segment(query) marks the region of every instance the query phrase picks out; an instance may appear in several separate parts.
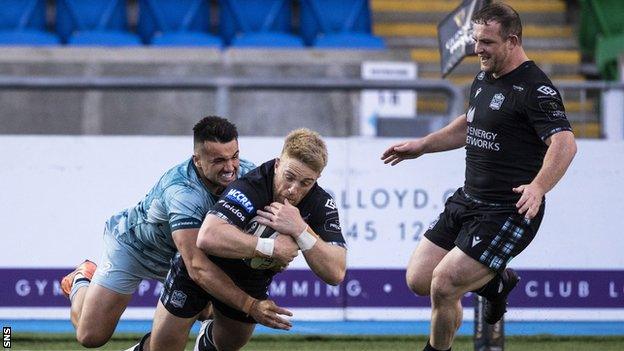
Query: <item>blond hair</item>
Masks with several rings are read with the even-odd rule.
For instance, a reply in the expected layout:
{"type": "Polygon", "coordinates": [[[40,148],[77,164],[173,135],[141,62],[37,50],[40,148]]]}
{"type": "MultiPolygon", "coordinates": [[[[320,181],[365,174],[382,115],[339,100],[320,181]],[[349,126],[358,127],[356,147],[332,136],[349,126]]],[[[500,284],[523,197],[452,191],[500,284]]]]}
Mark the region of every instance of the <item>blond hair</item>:
{"type": "Polygon", "coordinates": [[[319,133],[306,128],[301,128],[290,132],[285,139],[282,151],[282,157],[286,156],[291,157],[303,163],[320,174],[327,164],[328,158],[327,148],[319,133]]]}

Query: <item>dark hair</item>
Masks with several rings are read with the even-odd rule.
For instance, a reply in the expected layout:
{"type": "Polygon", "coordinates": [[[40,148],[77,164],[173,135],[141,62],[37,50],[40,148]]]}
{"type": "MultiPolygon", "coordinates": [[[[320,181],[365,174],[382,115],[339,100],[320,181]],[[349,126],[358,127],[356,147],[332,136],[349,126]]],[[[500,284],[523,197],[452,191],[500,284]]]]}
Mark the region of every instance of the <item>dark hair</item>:
{"type": "Polygon", "coordinates": [[[522,41],[522,24],[518,13],[510,6],[500,2],[496,2],[485,6],[475,14],[472,16],[472,22],[476,24],[486,25],[491,22],[498,22],[500,25],[500,35],[504,40],[510,35],[514,35],[518,37],[520,44],[522,41]]]}
{"type": "Polygon", "coordinates": [[[222,143],[226,143],[238,138],[238,134],[236,126],[227,120],[227,119],[216,116],[203,117],[193,128],[194,134],[194,144],[200,144],[206,141],[222,143]]]}

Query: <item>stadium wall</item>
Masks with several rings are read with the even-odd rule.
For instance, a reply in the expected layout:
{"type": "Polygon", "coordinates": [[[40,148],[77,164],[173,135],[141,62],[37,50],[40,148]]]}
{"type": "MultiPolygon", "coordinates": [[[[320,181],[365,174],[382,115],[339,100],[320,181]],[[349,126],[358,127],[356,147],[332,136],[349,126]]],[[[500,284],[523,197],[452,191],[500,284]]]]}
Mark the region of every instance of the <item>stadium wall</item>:
{"type": "MultiPolygon", "coordinates": [[[[0,56],[0,75],[12,76],[95,77],[124,77],[128,76],[172,78],[231,77],[262,78],[360,78],[360,66],[363,61],[412,61],[408,52],[352,50],[298,50],[226,49],[118,48],[114,50],[103,48],[33,48],[5,47],[0,56]]],[[[147,90],[83,91],[79,90],[57,91],[21,91],[6,89],[0,95],[0,134],[119,135],[187,135],[199,117],[217,112],[215,91],[154,91],[147,90]]],[[[280,136],[297,127],[310,127],[326,135],[339,137],[359,134],[359,93],[295,91],[235,91],[230,96],[228,118],[238,124],[241,135],[258,136],[280,136]]]]}
{"type": "MultiPolygon", "coordinates": [[[[0,219],[3,229],[3,253],[0,258],[0,319],[69,318],[68,302],[60,292],[59,279],[84,257],[98,260],[102,250],[101,234],[105,220],[115,212],[138,201],[166,169],[190,157],[191,137],[0,136],[1,184],[0,219]]],[[[404,285],[404,267],[420,236],[441,210],[445,200],[463,182],[464,154],[462,150],[431,155],[393,167],[383,165],[379,158],[384,149],[396,139],[354,138],[328,138],[330,161],[319,183],[333,194],[340,212],[344,233],[349,245],[348,263],[349,271],[344,283],[338,287],[327,286],[314,277],[300,256],[285,273],[278,275],[270,289],[272,298],[295,311],[295,318],[301,320],[427,320],[429,316],[429,298],[414,297],[404,285]]],[[[579,142],[579,152],[566,176],[547,197],[545,218],[539,233],[530,247],[510,264],[524,277],[510,298],[509,320],[624,321],[624,241],[620,240],[620,232],[624,225],[621,202],[624,197],[624,142],[583,141],[579,142]]],[[[258,164],[279,154],[282,138],[244,137],[240,140],[242,156],[258,164]]],[[[124,318],[150,319],[161,287],[160,282],[144,281],[124,318]]],[[[472,319],[471,298],[467,295],[465,319],[472,319]]]]}

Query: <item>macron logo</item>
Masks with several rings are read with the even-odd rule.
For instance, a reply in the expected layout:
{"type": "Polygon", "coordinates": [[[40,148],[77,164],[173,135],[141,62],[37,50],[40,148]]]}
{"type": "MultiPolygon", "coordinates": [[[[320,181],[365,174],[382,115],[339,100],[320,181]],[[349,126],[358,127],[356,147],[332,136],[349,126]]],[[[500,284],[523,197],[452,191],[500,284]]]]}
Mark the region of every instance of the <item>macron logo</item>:
{"type": "Polygon", "coordinates": [[[472,239],[472,247],[473,247],[480,243],[483,240],[478,236],[474,236],[472,239]]]}
{"type": "Polygon", "coordinates": [[[227,192],[226,198],[235,202],[241,205],[248,213],[252,213],[254,210],[254,208],[250,200],[240,191],[236,189],[232,189],[227,192]]]}

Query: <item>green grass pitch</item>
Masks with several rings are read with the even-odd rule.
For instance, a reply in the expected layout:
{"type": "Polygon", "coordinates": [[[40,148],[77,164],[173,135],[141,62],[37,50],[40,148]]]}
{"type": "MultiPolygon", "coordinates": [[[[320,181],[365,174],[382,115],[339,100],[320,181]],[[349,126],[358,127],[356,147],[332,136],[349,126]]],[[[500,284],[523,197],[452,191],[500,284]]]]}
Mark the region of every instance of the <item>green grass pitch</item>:
{"type": "MultiPolygon", "coordinates": [[[[261,335],[254,337],[243,350],[269,351],[291,350],[296,351],[320,351],[325,350],[338,351],[401,350],[421,350],[426,340],[426,336],[273,336],[261,335]]],[[[624,350],[624,336],[592,337],[525,336],[506,337],[505,351],[512,351],[618,351],[624,350]]],[[[29,334],[17,335],[13,334],[11,350],[86,350],[77,343],[70,334],[29,334]]],[[[141,335],[123,334],[117,334],[112,340],[99,350],[123,350],[130,347],[140,339],[141,335]]],[[[468,337],[458,337],[452,350],[457,351],[473,351],[472,339],[468,337]]],[[[195,338],[190,338],[185,350],[192,350],[195,338]]]]}

